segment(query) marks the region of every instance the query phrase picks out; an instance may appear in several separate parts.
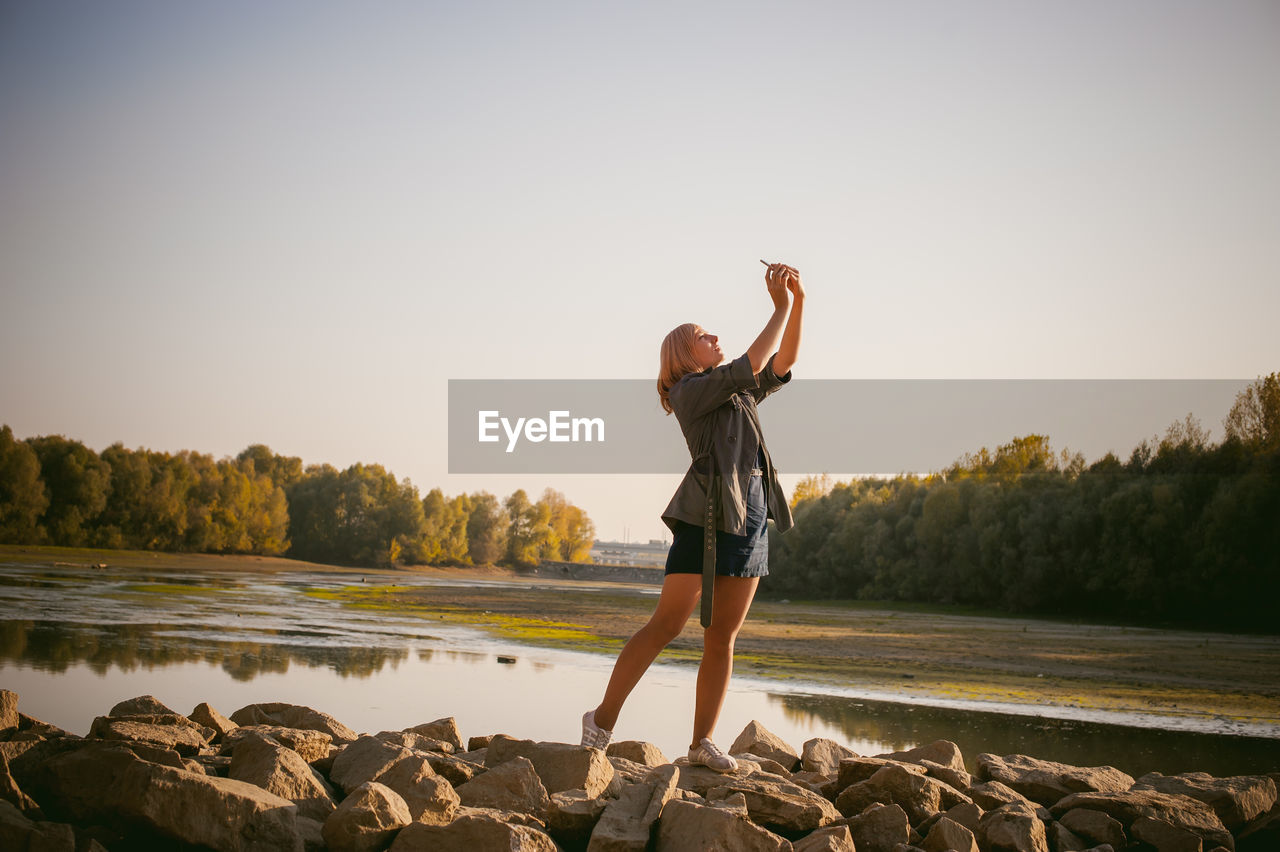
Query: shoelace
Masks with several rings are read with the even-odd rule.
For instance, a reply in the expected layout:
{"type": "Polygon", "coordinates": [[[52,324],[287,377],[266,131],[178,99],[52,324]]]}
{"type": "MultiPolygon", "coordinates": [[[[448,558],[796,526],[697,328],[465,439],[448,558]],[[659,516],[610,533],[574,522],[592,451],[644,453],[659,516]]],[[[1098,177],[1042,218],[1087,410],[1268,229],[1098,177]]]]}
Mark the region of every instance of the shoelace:
{"type": "Polygon", "coordinates": [[[712,758],[719,758],[723,759],[725,755],[714,743],[707,740],[700,744],[700,748],[708,755],[712,758]]]}

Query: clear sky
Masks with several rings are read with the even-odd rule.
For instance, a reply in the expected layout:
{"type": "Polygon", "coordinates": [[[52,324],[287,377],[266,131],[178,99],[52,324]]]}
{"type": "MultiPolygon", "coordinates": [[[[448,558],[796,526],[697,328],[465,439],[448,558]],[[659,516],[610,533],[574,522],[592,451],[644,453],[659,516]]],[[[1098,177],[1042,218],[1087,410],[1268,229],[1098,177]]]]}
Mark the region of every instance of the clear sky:
{"type": "MultiPolygon", "coordinates": [[[[35,0],[0,5],[0,415],[19,437],[60,433],[100,451],[110,444],[233,455],[254,442],[311,463],[378,462],[426,492],[558,488],[592,515],[603,538],[663,536],[659,515],[679,477],[465,477],[446,474],[445,396],[448,378],[655,378],[659,341],[672,326],[693,320],[720,334],[729,357],[743,352],[770,314],[758,257],[798,266],[810,296],[797,378],[1251,378],[1280,368],[1280,2],[1266,1],[572,3],[78,2],[35,0]]],[[[785,447],[770,447],[785,471],[785,447]]]]}

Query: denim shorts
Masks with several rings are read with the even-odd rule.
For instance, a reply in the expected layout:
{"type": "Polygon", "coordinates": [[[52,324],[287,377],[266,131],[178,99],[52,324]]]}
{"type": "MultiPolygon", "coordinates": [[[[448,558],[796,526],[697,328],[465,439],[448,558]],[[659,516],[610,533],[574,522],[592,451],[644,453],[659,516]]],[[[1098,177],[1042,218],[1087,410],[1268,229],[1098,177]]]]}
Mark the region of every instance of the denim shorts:
{"type": "MultiPolygon", "coordinates": [[[[746,505],[746,531],[744,535],[734,535],[721,530],[716,530],[716,575],[721,576],[746,577],[763,577],[768,575],[767,509],[764,497],[763,477],[759,475],[749,476],[746,505]]],[[[665,574],[701,574],[703,565],[704,527],[677,520],[673,543],[667,555],[665,574]]]]}

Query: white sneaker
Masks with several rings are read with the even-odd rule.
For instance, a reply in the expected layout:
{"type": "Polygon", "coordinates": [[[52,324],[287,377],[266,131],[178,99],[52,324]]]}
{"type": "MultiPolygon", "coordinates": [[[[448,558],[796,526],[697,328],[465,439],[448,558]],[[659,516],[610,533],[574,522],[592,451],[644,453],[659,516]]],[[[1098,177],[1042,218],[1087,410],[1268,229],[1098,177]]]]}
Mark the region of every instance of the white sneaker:
{"type": "Polygon", "coordinates": [[[595,724],[594,717],[594,709],[584,714],[582,718],[582,737],[581,742],[582,746],[598,748],[602,750],[606,749],[610,742],[613,735],[612,731],[602,729],[595,724]]]}
{"type": "Polygon", "coordinates": [[[698,748],[689,750],[688,758],[690,765],[701,765],[720,773],[730,773],[738,770],[738,762],[732,756],[724,754],[709,738],[702,738],[698,748]]]}

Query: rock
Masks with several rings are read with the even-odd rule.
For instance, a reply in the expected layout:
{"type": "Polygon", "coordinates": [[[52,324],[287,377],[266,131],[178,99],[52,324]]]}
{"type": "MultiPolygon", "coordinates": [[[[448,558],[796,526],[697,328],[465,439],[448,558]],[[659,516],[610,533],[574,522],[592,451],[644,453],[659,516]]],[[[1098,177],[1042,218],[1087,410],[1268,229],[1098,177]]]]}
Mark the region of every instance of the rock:
{"type": "Polygon", "coordinates": [[[936,763],[954,770],[964,772],[966,768],[961,751],[955,743],[945,740],[938,740],[929,744],[904,751],[878,755],[880,759],[919,764],[926,760],[936,763]]]}
{"type": "Polygon", "coordinates": [[[1154,772],[1138,778],[1132,790],[1153,790],[1166,793],[1187,795],[1211,806],[1228,829],[1234,831],[1259,816],[1266,813],[1276,804],[1277,790],[1275,782],[1268,776],[1238,776],[1218,778],[1202,772],[1195,772],[1169,776],[1154,772]]]}
{"type": "Polygon", "coordinates": [[[878,771],[886,766],[897,766],[919,775],[927,775],[927,769],[917,764],[908,764],[877,758],[868,758],[861,757],[841,759],[836,785],[837,791],[842,791],[853,784],[867,780],[878,771]]]}
{"type": "Polygon", "coordinates": [[[900,764],[890,764],[883,767],[865,781],[854,784],[842,791],[837,798],[836,806],[846,817],[859,813],[872,803],[894,803],[903,807],[914,825],[945,808],[970,799],[936,779],[914,773],[900,764]]]}
{"type": "Polygon", "coordinates": [[[485,765],[491,768],[518,757],[525,757],[531,762],[548,793],[577,789],[584,789],[589,798],[599,795],[609,787],[614,775],[614,769],[602,750],[561,743],[518,740],[498,734],[491,741],[486,752],[485,765]]]}
{"type": "Polygon", "coordinates": [[[512,852],[559,852],[554,841],[544,832],[528,826],[506,823],[492,815],[480,813],[468,813],[443,826],[436,826],[414,823],[400,831],[388,852],[483,852],[487,850],[502,850],[512,852]]]}
{"type": "Polygon", "coordinates": [[[299,816],[297,820],[298,831],[303,841],[305,852],[326,852],[327,848],[323,838],[323,823],[316,820],[299,816]]]}
{"type": "Polygon", "coordinates": [[[678,784],[682,789],[689,790],[704,798],[709,790],[726,784],[729,779],[744,778],[756,774],[758,770],[755,764],[741,763],[734,773],[720,773],[703,766],[693,766],[688,763],[687,757],[681,757],[672,763],[680,769],[678,784]]]}
{"type": "Polygon", "coordinates": [[[76,842],[74,833],[70,825],[33,821],[7,801],[0,801],[0,849],[9,850],[39,850],[39,852],[75,852],[76,842]]]}
{"type": "Polygon", "coordinates": [[[1131,826],[1131,833],[1134,838],[1153,847],[1159,852],[1202,852],[1204,845],[1200,836],[1185,829],[1174,826],[1164,821],[1147,817],[1138,817],[1131,826]]]}
{"type": "Polygon", "coordinates": [[[18,709],[17,711],[19,697],[17,693],[7,690],[0,689],[0,737],[7,738],[18,731],[19,724],[18,709]]]}
{"type": "Polygon", "coordinates": [[[1090,842],[1072,832],[1058,821],[1052,821],[1046,828],[1047,841],[1049,848],[1055,852],[1082,852],[1090,846],[1090,842]]]}
{"type": "Polygon", "coordinates": [[[358,738],[358,734],[328,714],[303,706],[284,703],[264,703],[248,705],[231,714],[230,720],[241,726],[252,725],[266,725],[305,730],[319,731],[330,735],[332,742],[342,744],[353,742],[358,738]]]}
{"type": "Polygon", "coordinates": [[[978,840],[983,849],[992,852],[1049,852],[1044,823],[1039,819],[1033,806],[1024,802],[1012,802],[985,813],[979,823],[978,840]]]}
{"type": "Polygon", "coordinates": [[[18,729],[20,733],[33,735],[44,738],[55,738],[75,736],[57,726],[42,721],[18,711],[18,729]]]}
{"type": "Polygon", "coordinates": [[[621,741],[609,745],[606,750],[606,756],[611,757],[619,757],[647,767],[655,767],[670,763],[661,750],[655,744],[639,741],[621,741]]]}
{"type": "Polygon", "coordinates": [[[252,784],[297,804],[299,815],[322,822],[336,809],[335,793],[327,781],[296,752],[264,737],[249,737],[241,740],[235,747],[228,772],[230,778],[252,784]]]}
{"type": "Polygon", "coordinates": [[[238,727],[223,736],[219,753],[226,755],[232,754],[236,745],[245,737],[266,737],[296,752],[307,762],[313,764],[328,757],[332,750],[331,738],[328,734],[314,730],[298,729],[268,725],[249,725],[238,727]]]}
{"type": "Polygon", "coordinates": [[[198,774],[142,759],[138,752],[158,757],[175,754],[144,746],[106,741],[82,741],[35,766],[30,774],[31,794],[48,810],[56,810],[57,816],[74,822],[118,826],[129,833],[137,829],[159,833],[187,843],[224,850],[302,850],[302,842],[296,827],[297,808],[292,802],[241,781],[198,774]]]}
{"type": "Polygon", "coordinates": [[[837,775],[839,772],[841,760],[860,757],[857,753],[833,740],[824,738],[814,738],[805,742],[802,747],[801,766],[805,771],[828,775],[837,775]]]}
{"type": "Polygon", "coordinates": [[[212,740],[217,740],[225,736],[238,727],[236,724],[222,715],[208,703],[201,703],[195,707],[188,717],[193,721],[216,732],[212,740]]]}
{"type": "Polygon", "coordinates": [[[403,799],[389,788],[376,782],[366,782],[355,789],[324,822],[322,834],[325,843],[332,852],[373,852],[385,849],[399,830],[412,822],[408,808],[403,799]]]}
{"type": "Polygon", "coordinates": [[[143,715],[180,715],[174,710],[168,707],[151,695],[144,695],[117,703],[107,715],[113,717],[143,715]]]}
{"type": "Polygon", "coordinates": [[[537,816],[522,812],[503,809],[483,807],[473,807],[461,805],[455,815],[455,819],[467,816],[481,815],[493,817],[510,824],[527,826],[546,832],[546,822],[537,816]]]}
{"type": "Polygon", "coordinates": [[[456,787],[469,781],[484,771],[484,767],[455,756],[436,753],[426,753],[426,757],[433,771],[445,778],[448,782],[456,787]]]}
{"type": "Polygon", "coordinates": [[[373,780],[385,785],[396,792],[404,799],[414,821],[432,824],[446,824],[452,819],[461,803],[458,794],[446,779],[433,771],[425,755],[411,754],[396,761],[373,780]]]}
{"type": "Polygon", "coordinates": [[[665,806],[675,795],[680,770],[673,765],[668,764],[652,770],[643,782],[626,785],[617,799],[607,805],[590,835],[588,852],[644,852],[652,843],[656,826],[665,806]]]}
{"type": "Polygon", "coordinates": [[[1128,842],[1123,825],[1104,812],[1081,807],[1063,813],[1058,819],[1062,825],[1088,842],[1096,844],[1108,844],[1117,849],[1124,848],[1128,842]]]}
{"type": "Polygon", "coordinates": [[[749,815],[753,822],[785,837],[796,838],[840,819],[842,814],[824,797],[804,787],[765,773],[755,773],[748,776],[727,778],[721,786],[709,789],[705,795],[709,803],[739,792],[745,797],[749,815]]]}
{"type": "Polygon", "coordinates": [[[454,746],[455,751],[463,751],[463,743],[457,723],[454,717],[447,717],[405,729],[405,732],[417,734],[425,737],[450,743],[454,746]]]}
{"type": "Polygon", "coordinates": [[[473,736],[468,739],[467,748],[468,752],[486,748],[492,738],[492,735],[484,736],[473,736]]]}
{"type": "Polygon", "coordinates": [[[927,759],[922,759],[919,764],[925,768],[928,776],[939,780],[957,790],[966,790],[974,784],[974,779],[968,772],[940,764],[927,759]]]}
{"type": "Polygon", "coordinates": [[[13,805],[28,819],[37,820],[45,819],[38,804],[21,789],[17,781],[11,773],[8,759],[0,754],[0,799],[8,802],[13,805]]]}
{"type": "Polygon", "coordinates": [[[634,783],[643,782],[652,767],[620,757],[609,756],[608,760],[615,770],[615,781],[622,783],[634,783]]]}
{"type": "Polygon", "coordinates": [[[1027,797],[999,781],[989,781],[970,786],[967,792],[971,799],[985,810],[994,810],[1002,805],[1014,802],[1032,802],[1027,797]]]}
{"type": "Polygon", "coordinates": [[[730,754],[744,753],[758,755],[775,761],[789,772],[799,767],[800,757],[791,746],[769,731],[758,721],[752,720],[738,736],[728,750],[730,754]]]}
{"type": "Polygon", "coordinates": [[[967,828],[976,835],[981,818],[984,813],[983,809],[973,802],[957,804],[945,811],[945,816],[955,822],[967,828]]]}
{"type": "Polygon", "coordinates": [[[699,805],[692,802],[672,799],[664,808],[659,824],[657,848],[665,852],[763,852],[779,852],[793,848],[788,841],[754,824],[744,817],[725,809],[699,805]]]}
{"type": "Polygon", "coordinates": [[[1130,789],[1135,782],[1132,777],[1111,766],[1091,767],[1079,767],[1015,754],[1002,757],[991,754],[979,754],[977,778],[1002,782],[1029,799],[1049,807],[1064,797],[1077,792],[1118,792],[1130,789]]]}
{"type": "Polygon", "coordinates": [[[732,754],[740,762],[747,761],[755,764],[758,771],[789,780],[793,774],[774,760],[749,753],[732,754]]]}
{"type": "Polygon", "coordinates": [[[814,831],[803,838],[794,842],[793,847],[796,852],[856,852],[855,845],[847,825],[832,825],[814,831]]]}
{"type": "Polygon", "coordinates": [[[1234,840],[1210,805],[1185,795],[1146,790],[1131,790],[1119,792],[1100,792],[1078,793],[1066,797],[1051,808],[1053,815],[1060,817],[1072,810],[1083,807],[1104,812],[1128,827],[1139,817],[1149,817],[1192,832],[1202,838],[1206,849],[1221,845],[1234,850],[1234,840]]]}
{"type": "Polygon", "coordinates": [[[704,800],[700,804],[729,811],[744,817],[749,817],[749,812],[744,794],[737,792],[729,795],[725,798],[717,799],[713,801],[704,800]]]}
{"type": "Polygon", "coordinates": [[[569,850],[585,850],[594,829],[610,800],[603,797],[587,797],[585,791],[576,790],[551,794],[545,829],[557,843],[569,850]]]}
{"type": "Polygon", "coordinates": [[[550,804],[548,793],[531,761],[523,757],[517,756],[488,770],[470,781],[456,788],[456,792],[462,804],[472,807],[486,807],[513,810],[531,814],[545,820],[550,804]]]}
{"type": "Polygon", "coordinates": [[[908,843],[911,831],[907,813],[898,805],[873,804],[857,815],[842,821],[849,827],[857,852],[890,852],[898,844],[908,843]]]}
{"type": "Polygon", "coordinates": [[[405,731],[383,731],[373,736],[384,742],[412,750],[423,751],[430,751],[448,754],[454,754],[457,750],[451,742],[427,737],[416,733],[405,731]]]}
{"type": "MultiPolygon", "coordinates": [[[[184,756],[192,756],[199,753],[209,743],[203,731],[209,731],[210,736],[214,733],[176,715],[170,717],[174,723],[152,723],[112,717],[97,717],[92,724],[90,737],[107,740],[125,740],[144,743],[173,750],[184,756]],[[185,720],[187,724],[179,723],[178,719],[185,720]]],[[[155,719],[164,717],[141,717],[155,719]]]]}
{"type": "Polygon", "coordinates": [[[347,747],[335,758],[332,769],[329,775],[330,781],[347,793],[351,792],[385,772],[394,762],[413,754],[409,750],[396,745],[385,743],[375,737],[366,735],[361,737],[347,747]]]}
{"type": "Polygon", "coordinates": [[[921,848],[928,852],[947,852],[947,850],[956,850],[956,852],[980,852],[974,833],[966,827],[942,815],[933,826],[924,840],[921,848]]]}

